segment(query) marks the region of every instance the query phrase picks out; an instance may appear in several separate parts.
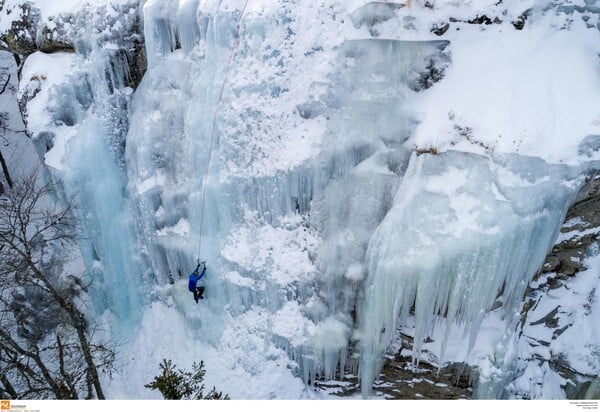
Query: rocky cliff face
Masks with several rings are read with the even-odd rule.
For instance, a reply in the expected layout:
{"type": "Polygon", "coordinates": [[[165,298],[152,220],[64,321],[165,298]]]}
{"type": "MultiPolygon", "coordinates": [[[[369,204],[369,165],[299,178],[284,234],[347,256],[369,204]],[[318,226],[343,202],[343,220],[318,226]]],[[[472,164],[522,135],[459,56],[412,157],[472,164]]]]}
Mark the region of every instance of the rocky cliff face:
{"type": "Polygon", "coordinates": [[[545,372],[528,375],[532,368],[526,365],[522,371],[523,375],[507,390],[522,398],[532,396],[522,391],[522,380],[527,381],[526,387],[532,384],[539,389],[533,393],[543,397],[543,385],[554,375],[566,397],[570,399],[596,398],[600,396],[597,385],[600,347],[593,339],[595,328],[593,318],[597,313],[599,269],[597,265],[599,252],[598,235],[600,231],[600,177],[596,170],[588,175],[587,182],[569,211],[557,241],[550,252],[540,273],[533,279],[524,298],[520,336],[523,348],[519,355],[523,365],[538,364],[545,372]]]}

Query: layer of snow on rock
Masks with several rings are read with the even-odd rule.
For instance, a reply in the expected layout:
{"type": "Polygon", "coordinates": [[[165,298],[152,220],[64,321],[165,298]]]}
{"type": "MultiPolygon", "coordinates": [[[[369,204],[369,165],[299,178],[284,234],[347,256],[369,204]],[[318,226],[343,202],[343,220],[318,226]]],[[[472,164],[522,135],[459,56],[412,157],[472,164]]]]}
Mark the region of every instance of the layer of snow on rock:
{"type": "Polygon", "coordinates": [[[419,105],[423,120],[417,129],[413,142],[415,146],[425,148],[432,147],[442,150],[451,149],[484,153],[489,151],[510,152],[540,157],[549,162],[578,163],[579,143],[588,136],[600,134],[600,111],[595,103],[600,92],[600,75],[595,57],[598,52],[598,32],[576,24],[569,30],[558,31],[548,24],[538,22],[519,31],[502,24],[482,30],[471,30],[454,39],[451,46],[452,62],[443,81],[424,93],[419,105]]]}
{"type": "Polygon", "coordinates": [[[39,133],[51,130],[56,134],[53,148],[46,155],[46,164],[57,169],[63,169],[63,158],[68,142],[76,133],[76,129],[61,125],[55,125],[51,114],[48,109],[53,106],[52,101],[56,86],[68,82],[68,76],[76,66],[77,57],[73,54],[60,52],[51,54],[36,52],[27,58],[22,70],[19,91],[19,99],[27,99],[27,126],[34,139],[39,133]]]}

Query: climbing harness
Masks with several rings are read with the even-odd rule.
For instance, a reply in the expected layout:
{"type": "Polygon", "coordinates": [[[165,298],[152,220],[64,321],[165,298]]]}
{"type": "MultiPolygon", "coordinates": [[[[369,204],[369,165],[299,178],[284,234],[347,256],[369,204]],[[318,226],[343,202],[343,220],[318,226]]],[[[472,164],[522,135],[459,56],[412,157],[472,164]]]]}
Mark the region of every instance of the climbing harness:
{"type": "Polygon", "coordinates": [[[205,205],[206,189],[212,154],[213,145],[216,127],[216,122],[218,113],[227,79],[235,53],[239,45],[239,33],[242,20],[243,20],[248,2],[248,0],[245,0],[236,28],[236,33],[229,58],[224,77],[215,109],[213,118],[211,135],[206,170],[203,180],[203,189],[201,205],[202,205],[200,221],[198,256],[201,256],[202,238],[205,205]]]}

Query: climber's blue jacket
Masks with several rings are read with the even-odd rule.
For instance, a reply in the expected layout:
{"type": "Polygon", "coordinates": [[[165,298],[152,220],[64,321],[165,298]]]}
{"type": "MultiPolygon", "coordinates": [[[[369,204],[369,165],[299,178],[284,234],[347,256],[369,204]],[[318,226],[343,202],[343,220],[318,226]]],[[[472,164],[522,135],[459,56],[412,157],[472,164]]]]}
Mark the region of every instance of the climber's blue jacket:
{"type": "Polygon", "coordinates": [[[193,291],[196,287],[198,280],[200,280],[204,275],[206,270],[206,266],[204,266],[202,273],[199,274],[198,269],[199,271],[199,265],[194,272],[189,275],[189,280],[188,287],[189,291],[193,291]]]}

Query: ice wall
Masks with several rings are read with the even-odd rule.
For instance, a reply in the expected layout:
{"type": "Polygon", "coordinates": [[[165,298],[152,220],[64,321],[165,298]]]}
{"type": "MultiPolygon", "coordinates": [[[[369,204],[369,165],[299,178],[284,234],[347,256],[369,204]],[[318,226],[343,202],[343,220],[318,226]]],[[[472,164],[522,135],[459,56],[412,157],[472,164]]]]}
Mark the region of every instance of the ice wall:
{"type": "Polygon", "coordinates": [[[132,59],[132,44],[131,29],[136,23],[136,2],[123,3],[114,5],[106,4],[95,9],[88,7],[71,16],[70,35],[76,52],[49,54],[38,52],[28,57],[21,76],[20,97],[26,104],[27,125],[39,153],[43,157],[53,179],[62,187],[65,199],[73,199],[81,225],[81,237],[79,244],[86,267],[86,274],[91,280],[91,293],[95,312],[93,316],[106,315],[106,323],[112,327],[116,339],[126,339],[132,336],[140,319],[146,297],[144,286],[150,284],[147,267],[137,252],[138,244],[135,232],[135,219],[127,205],[124,147],[128,126],[128,103],[131,95],[129,63],[132,59]]]}
{"type": "MultiPolygon", "coordinates": [[[[510,363],[509,344],[526,286],[543,262],[555,239],[566,212],[578,189],[577,171],[564,166],[549,165],[539,158],[505,155],[489,157],[459,152],[446,152],[438,155],[430,154],[414,155],[389,212],[370,240],[367,255],[368,276],[365,283],[365,296],[359,311],[361,339],[361,376],[363,393],[367,394],[383,362],[383,356],[397,326],[414,315],[415,331],[413,355],[418,363],[421,347],[432,333],[437,317],[446,318],[446,340],[451,327],[462,327],[470,349],[474,345],[484,316],[495,302],[501,304],[507,332],[491,353],[499,369],[510,363]]],[[[439,357],[443,363],[444,345],[439,357]]]]}
{"type": "MultiPolygon", "coordinates": [[[[134,333],[141,323],[147,327],[138,337],[152,336],[157,322],[172,318],[193,356],[208,355],[221,368],[258,377],[268,362],[309,384],[321,379],[337,379],[360,368],[363,393],[368,396],[396,327],[409,318],[416,324],[414,360],[440,317],[449,328],[462,327],[472,347],[486,310],[500,305],[510,332],[523,290],[549,248],[578,184],[574,169],[547,164],[541,158],[497,154],[520,149],[515,137],[503,139],[464,120],[481,119],[479,104],[512,102],[511,83],[505,88],[507,99],[492,99],[481,93],[493,75],[476,73],[474,62],[487,62],[489,71],[504,69],[484,47],[467,48],[472,39],[480,41],[484,33],[474,28],[460,44],[459,62],[450,66],[452,88],[437,87],[450,63],[449,41],[433,40],[431,9],[393,4],[333,1],[329,3],[275,1],[268,4],[247,1],[149,0],[141,4],[148,69],[135,91],[129,88],[130,45],[136,39],[120,36],[135,24],[136,8],[78,15],[75,54],[31,55],[23,77],[31,80],[21,93],[28,98],[29,126],[48,165],[63,183],[66,195],[77,195],[87,236],[80,244],[94,283],[96,309],[116,330],[134,333]],[[206,304],[196,306],[186,289],[185,279],[198,258],[208,261],[206,304]],[[103,14],[115,30],[85,30],[102,27],[103,14]],[[451,147],[482,155],[449,151],[451,147]]],[[[502,369],[510,362],[509,345],[489,348],[492,366],[502,369]]],[[[520,69],[529,48],[514,63],[503,54],[500,62],[520,69]]],[[[577,152],[576,144],[560,137],[560,156],[563,146],[577,152]]],[[[492,106],[485,113],[505,113],[503,104],[492,106]]],[[[529,143],[544,154],[536,134],[529,143]]],[[[168,347],[167,356],[190,356],[168,347]]],[[[155,349],[149,344],[147,358],[154,361],[155,349]]],[[[569,69],[552,72],[557,79],[569,69]]],[[[454,18],[454,8],[443,11],[454,18]]]]}
{"type": "Polygon", "coordinates": [[[363,263],[369,238],[392,204],[393,195],[407,164],[410,150],[402,146],[417,123],[409,102],[416,92],[432,85],[427,71],[436,66],[439,74],[448,61],[443,41],[414,42],[385,39],[340,39],[333,27],[306,30],[324,19],[336,20],[336,8],[294,7],[284,2],[277,9],[239,2],[222,5],[192,1],[175,3],[156,0],[144,5],[144,26],[149,68],[133,99],[127,143],[128,189],[139,219],[140,238],[147,247],[144,254],[162,284],[181,270],[189,270],[197,256],[210,262],[206,283],[212,300],[200,323],[194,323],[200,338],[218,343],[222,321],[232,315],[240,323],[242,315],[257,306],[265,309],[276,324],[287,316],[298,316],[299,329],[273,328],[268,339],[288,351],[305,382],[343,376],[347,362],[354,354],[351,346],[355,301],[366,272],[363,263]]]}

